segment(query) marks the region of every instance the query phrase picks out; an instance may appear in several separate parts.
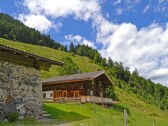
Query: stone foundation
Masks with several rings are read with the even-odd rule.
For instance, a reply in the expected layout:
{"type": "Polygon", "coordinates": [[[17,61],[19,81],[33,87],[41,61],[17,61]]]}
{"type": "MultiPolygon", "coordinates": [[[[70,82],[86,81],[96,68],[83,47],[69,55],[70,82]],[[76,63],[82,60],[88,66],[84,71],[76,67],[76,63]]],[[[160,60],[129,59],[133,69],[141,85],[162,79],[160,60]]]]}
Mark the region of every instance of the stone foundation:
{"type": "Polygon", "coordinates": [[[9,113],[13,112],[17,112],[21,113],[19,118],[21,119],[25,117],[32,117],[38,119],[42,117],[42,83],[40,79],[40,72],[34,68],[16,64],[11,63],[0,60],[0,117],[1,119],[5,119],[9,113]]]}

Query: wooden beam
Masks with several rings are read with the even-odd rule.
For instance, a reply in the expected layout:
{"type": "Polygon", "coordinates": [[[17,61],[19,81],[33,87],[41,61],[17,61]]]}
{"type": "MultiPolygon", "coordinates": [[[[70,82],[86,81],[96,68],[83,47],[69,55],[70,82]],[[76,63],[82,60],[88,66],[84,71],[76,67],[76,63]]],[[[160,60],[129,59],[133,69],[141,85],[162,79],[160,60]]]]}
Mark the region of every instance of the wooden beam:
{"type": "Polygon", "coordinates": [[[75,80],[70,80],[60,81],[56,81],[54,82],[55,81],[51,82],[43,82],[43,85],[58,84],[71,83],[76,82],[89,81],[91,79],[87,78],[89,79],[85,79],[75,80]]]}
{"type": "Polygon", "coordinates": [[[37,61],[32,59],[28,57],[26,56],[28,55],[23,56],[17,55],[13,53],[8,53],[0,51],[0,59],[6,61],[15,63],[19,64],[33,67],[37,69],[41,69],[46,70],[48,71],[51,66],[52,65],[41,61],[37,61]]]}

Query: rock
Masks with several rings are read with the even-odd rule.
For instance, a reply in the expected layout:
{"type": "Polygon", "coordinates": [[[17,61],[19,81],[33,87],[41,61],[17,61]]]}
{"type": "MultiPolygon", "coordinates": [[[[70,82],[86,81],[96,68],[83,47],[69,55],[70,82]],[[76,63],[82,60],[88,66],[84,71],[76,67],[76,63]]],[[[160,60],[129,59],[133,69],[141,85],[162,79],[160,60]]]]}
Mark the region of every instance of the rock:
{"type": "Polygon", "coordinates": [[[24,116],[19,116],[18,118],[19,120],[23,120],[24,118],[24,116]]]}
{"type": "Polygon", "coordinates": [[[8,122],[8,119],[4,119],[4,122],[8,122]]]}

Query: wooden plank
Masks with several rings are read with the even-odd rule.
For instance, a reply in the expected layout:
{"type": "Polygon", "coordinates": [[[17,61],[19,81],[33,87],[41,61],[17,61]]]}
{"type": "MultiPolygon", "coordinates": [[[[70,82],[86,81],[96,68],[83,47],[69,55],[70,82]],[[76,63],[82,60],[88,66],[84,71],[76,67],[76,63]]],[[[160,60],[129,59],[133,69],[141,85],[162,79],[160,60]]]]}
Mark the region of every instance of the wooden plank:
{"type": "Polygon", "coordinates": [[[39,69],[48,70],[51,65],[50,64],[39,61],[34,60],[30,58],[28,58],[21,56],[9,53],[7,53],[0,51],[0,59],[6,61],[15,63],[28,66],[35,67],[37,69],[39,69]]]}
{"type": "Polygon", "coordinates": [[[74,80],[68,80],[62,81],[48,82],[43,82],[43,85],[58,84],[71,83],[76,82],[89,81],[90,79],[91,78],[88,78],[84,79],[80,79],[76,80],[78,79],[74,80]]]}

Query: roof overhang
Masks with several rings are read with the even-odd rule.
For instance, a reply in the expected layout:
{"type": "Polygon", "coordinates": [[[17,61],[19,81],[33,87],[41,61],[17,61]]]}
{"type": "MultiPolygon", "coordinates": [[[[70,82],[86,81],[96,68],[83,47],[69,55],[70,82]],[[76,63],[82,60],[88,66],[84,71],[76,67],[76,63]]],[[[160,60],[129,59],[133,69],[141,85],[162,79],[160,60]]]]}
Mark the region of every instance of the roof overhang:
{"type": "MultiPolygon", "coordinates": [[[[99,76],[103,76],[103,75],[108,79],[105,79],[109,82],[107,83],[110,84],[114,85],[113,81],[109,78],[109,76],[103,71],[99,71],[101,72],[95,75],[96,76],[89,77],[79,78],[71,79],[67,79],[68,77],[65,79],[64,79],[56,80],[58,79],[54,80],[55,79],[52,80],[48,79],[43,81],[43,83],[42,81],[43,85],[49,85],[52,84],[50,85],[58,84],[69,83],[78,82],[87,81],[91,81],[99,77],[99,76]]],[[[85,72],[84,74],[86,74],[85,72]]]]}
{"type": "Polygon", "coordinates": [[[54,65],[63,66],[63,64],[64,63],[60,62],[54,60],[48,59],[44,57],[38,56],[34,54],[29,53],[13,48],[0,44],[0,59],[3,60],[16,63],[24,65],[33,67],[37,69],[48,70],[52,66],[50,65],[54,65]]]}

